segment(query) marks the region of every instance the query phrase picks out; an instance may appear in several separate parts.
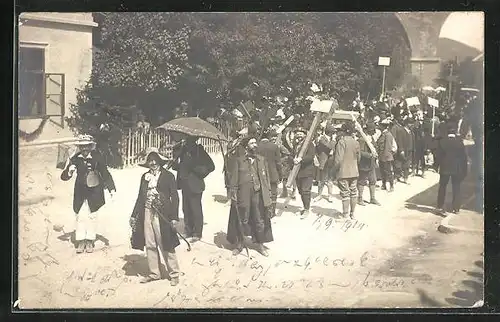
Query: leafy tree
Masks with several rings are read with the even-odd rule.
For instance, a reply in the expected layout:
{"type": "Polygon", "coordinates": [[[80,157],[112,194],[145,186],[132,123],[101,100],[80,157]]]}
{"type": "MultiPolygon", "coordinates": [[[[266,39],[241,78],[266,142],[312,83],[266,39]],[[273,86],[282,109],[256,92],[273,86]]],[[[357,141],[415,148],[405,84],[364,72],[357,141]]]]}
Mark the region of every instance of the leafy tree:
{"type": "Polygon", "coordinates": [[[88,84],[79,92],[76,104],[71,107],[72,115],[68,119],[69,125],[78,133],[84,132],[94,135],[111,165],[119,166],[121,162],[120,157],[121,136],[136,124],[138,114],[148,114],[148,119],[158,119],[161,115],[165,119],[174,109],[167,105],[168,94],[179,86],[179,80],[187,66],[190,28],[182,24],[177,13],[104,13],[104,19],[100,20],[101,36],[101,45],[94,50],[92,77],[88,84]]]}

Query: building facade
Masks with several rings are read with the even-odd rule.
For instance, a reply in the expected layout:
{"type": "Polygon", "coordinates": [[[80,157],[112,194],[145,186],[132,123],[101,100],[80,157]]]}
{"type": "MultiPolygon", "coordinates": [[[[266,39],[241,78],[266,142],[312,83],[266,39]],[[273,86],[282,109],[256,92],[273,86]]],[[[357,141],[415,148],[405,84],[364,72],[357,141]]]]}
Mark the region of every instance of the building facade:
{"type": "Polygon", "coordinates": [[[19,131],[19,147],[32,146],[54,145],[74,140],[74,135],[64,119],[71,114],[70,106],[76,102],[78,90],[84,87],[90,77],[92,68],[92,39],[93,31],[97,24],[93,19],[92,13],[24,13],[20,15],[18,62],[18,102],[17,107],[19,131]]]}

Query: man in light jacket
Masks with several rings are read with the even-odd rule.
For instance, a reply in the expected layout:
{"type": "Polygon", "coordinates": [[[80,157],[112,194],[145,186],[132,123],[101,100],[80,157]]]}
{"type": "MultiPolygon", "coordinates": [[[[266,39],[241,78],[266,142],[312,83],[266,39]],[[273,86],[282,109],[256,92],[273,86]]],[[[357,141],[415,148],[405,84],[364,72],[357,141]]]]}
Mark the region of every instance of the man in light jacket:
{"type": "Polygon", "coordinates": [[[360,147],[358,141],[353,137],[354,129],[352,122],[348,122],[343,124],[341,131],[343,132],[336,145],[334,157],[334,168],[337,175],[338,185],[340,191],[340,195],[342,199],[342,209],[344,217],[349,216],[352,220],[354,217],[354,212],[357,201],[358,192],[357,189],[357,180],[359,175],[358,168],[358,163],[360,160],[360,147]]]}

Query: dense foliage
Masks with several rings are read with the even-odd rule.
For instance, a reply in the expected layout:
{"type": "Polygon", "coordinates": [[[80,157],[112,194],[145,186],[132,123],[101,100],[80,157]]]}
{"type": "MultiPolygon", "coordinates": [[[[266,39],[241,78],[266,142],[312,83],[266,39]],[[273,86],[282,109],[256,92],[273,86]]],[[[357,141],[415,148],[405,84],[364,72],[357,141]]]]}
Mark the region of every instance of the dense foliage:
{"type": "Polygon", "coordinates": [[[91,82],[81,93],[70,122],[76,131],[85,131],[98,136],[103,123],[107,123],[112,133],[118,133],[132,127],[141,113],[155,125],[182,113],[204,117],[213,117],[223,108],[230,110],[247,100],[254,101],[256,108],[265,108],[276,103],[277,97],[286,97],[286,107],[293,113],[305,112],[309,105],[305,98],[311,94],[311,85],[316,82],[321,88],[324,96],[337,98],[341,106],[346,106],[359,92],[372,98],[380,94],[382,70],[377,64],[378,56],[391,56],[391,65],[386,74],[386,88],[390,89],[401,83],[404,77],[410,52],[402,27],[392,13],[124,13],[106,13],[100,22],[101,44],[95,51],[91,82]]]}

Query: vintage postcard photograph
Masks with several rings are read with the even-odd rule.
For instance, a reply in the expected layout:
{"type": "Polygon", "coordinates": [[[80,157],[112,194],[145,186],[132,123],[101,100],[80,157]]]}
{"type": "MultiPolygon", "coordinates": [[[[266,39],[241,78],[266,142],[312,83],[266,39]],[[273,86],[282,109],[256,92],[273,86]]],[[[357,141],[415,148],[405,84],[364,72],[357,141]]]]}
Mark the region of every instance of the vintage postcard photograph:
{"type": "Polygon", "coordinates": [[[19,15],[16,51],[18,140],[17,287],[15,309],[129,309],[424,308],[479,307],[484,306],[483,141],[484,79],[484,12],[433,12],[77,12],[24,12],[19,15]]]}

